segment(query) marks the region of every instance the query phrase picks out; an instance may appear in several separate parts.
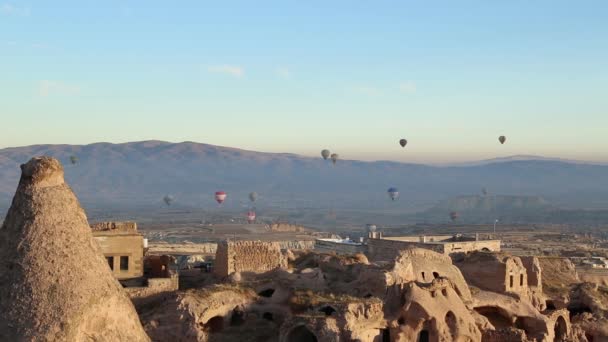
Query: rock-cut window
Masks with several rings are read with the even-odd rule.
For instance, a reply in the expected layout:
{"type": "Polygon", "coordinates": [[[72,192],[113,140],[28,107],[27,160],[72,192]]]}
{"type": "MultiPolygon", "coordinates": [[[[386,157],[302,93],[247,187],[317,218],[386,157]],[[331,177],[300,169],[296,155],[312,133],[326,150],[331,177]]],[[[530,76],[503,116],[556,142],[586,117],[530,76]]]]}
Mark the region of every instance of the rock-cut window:
{"type": "Polygon", "coordinates": [[[114,264],[114,258],[113,256],[110,256],[106,257],[106,259],[111,270],[113,270],[114,264]]]}
{"type": "Polygon", "coordinates": [[[120,259],[120,270],[123,271],[127,271],[129,268],[129,257],[127,256],[121,256],[120,259]]]}

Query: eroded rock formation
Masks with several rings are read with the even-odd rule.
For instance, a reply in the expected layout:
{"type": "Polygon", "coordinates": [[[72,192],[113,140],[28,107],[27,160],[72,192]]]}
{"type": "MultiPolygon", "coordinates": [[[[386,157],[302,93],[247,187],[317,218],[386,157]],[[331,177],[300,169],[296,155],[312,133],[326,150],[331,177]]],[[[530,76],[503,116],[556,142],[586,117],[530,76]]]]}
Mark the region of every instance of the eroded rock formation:
{"type": "Polygon", "coordinates": [[[64,181],[62,165],[56,160],[46,157],[33,159],[21,166],[22,175],[10,209],[0,230],[0,341],[149,341],[132,304],[120,285],[114,278],[99,248],[93,239],[85,213],[70,188],[64,181]]]}

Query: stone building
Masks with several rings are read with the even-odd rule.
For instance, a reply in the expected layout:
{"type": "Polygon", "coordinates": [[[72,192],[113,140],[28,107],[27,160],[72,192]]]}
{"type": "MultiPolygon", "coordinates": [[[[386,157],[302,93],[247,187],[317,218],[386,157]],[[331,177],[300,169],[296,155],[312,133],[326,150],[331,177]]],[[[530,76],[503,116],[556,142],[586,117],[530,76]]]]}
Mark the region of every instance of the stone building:
{"type": "Polygon", "coordinates": [[[279,244],[272,242],[250,241],[224,241],[219,243],[217,248],[214,267],[214,273],[222,278],[237,272],[247,272],[260,273],[272,270],[278,268],[286,268],[287,264],[287,259],[282,253],[279,244]]]}
{"type": "Polygon", "coordinates": [[[500,240],[480,240],[477,235],[471,237],[460,235],[450,236],[452,235],[436,236],[412,236],[386,237],[379,234],[373,234],[370,232],[367,242],[367,247],[368,253],[372,259],[380,259],[389,260],[395,257],[399,251],[408,248],[422,248],[431,250],[441,254],[448,255],[478,251],[496,252],[500,250],[500,240]]]}
{"type": "Polygon", "coordinates": [[[143,264],[145,239],[137,230],[137,224],[134,222],[101,222],[91,225],[93,236],[99,245],[106,260],[115,277],[120,280],[125,280],[144,276],[144,268],[143,264]]]}

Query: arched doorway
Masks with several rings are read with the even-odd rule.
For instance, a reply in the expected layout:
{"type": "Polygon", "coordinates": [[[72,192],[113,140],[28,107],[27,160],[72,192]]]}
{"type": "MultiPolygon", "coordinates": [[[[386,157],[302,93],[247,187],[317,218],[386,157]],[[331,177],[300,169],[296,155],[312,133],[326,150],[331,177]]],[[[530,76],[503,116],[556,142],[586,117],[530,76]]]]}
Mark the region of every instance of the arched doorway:
{"type": "Polygon", "coordinates": [[[235,307],[232,313],[230,321],[230,326],[239,326],[244,324],[245,322],[245,314],[240,307],[235,307]]]}
{"type": "Polygon", "coordinates": [[[291,330],[287,337],[286,341],[293,342],[316,342],[318,341],[316,337],[306,326],[302,325],[301,325],[291,330]]]}
{"type": "Polygon", "coordinates": [[[476,312],[486,317],[490,322],[496,329],[505,328],[511,327],[512,323],[511,319],[508,314],[498,307],[488,306],[480,307],[475,308],[476,312]]]}
{"type": "Polygon", "coordinates": [[[457,320],[453,312],[449,310],[445,317],[445,322],[449,329],[450,333],[453,339],[456,336],[457,332],[457,320]]]}
{"type": "Polygon", "coordinates": [[[559,342],[568,336],[567,324],[563,316],[559,316],[556,321],[554,327],[554,337],[555,335],[554,341],[559,342]]]}
{"type": "Polygon", "coordinates": [[[429,333],[428,330],[421,330],[419,334],[419,336],[417,342],[428,342],[430,341],[429,337],[429,333]]]}
{"type": "Polygon", "coordinates": [[[210,319],[209,319],[205,326],[210,333],[215,333],[220,332],[223,330],[224,326],[224,318],[221,316],[216,316],[210,319]]]}

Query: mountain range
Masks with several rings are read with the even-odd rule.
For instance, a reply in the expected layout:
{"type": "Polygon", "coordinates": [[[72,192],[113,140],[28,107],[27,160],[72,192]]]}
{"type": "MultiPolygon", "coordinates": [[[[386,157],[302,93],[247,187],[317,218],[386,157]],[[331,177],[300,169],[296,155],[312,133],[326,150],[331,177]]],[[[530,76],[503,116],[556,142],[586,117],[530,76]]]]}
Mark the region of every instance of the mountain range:
{"type": "Polygon", "coordinates": [[[213,209],[219,206],[214,200],[214,191],[225,190],[229,195],[222,208],[236,209],[250,207],[247,195],[254,190],[260,196],[254,205],[259,207],[295,209],[357,209],[396,213],[409,213],[450,209],[449,199],[481,194],[481,189],[486,188],[489,196],[511,196],[514,202],[526,203],[526,211],[541,202],[546,206],[574,209],[608,209],[608,166],[591,163],[518,156],[508,159],[448,166],[434,166],[386,161],[367,162],[352,160],[339,160],[336,165],[322,159],[284,153],[264,153],[191,142],[173,143],[158,141],[143,141],[120,144],[100,143],[85,145],[39,145],[0,149],[0,209],[6,211],[18,183],[20,172],[19,166],[34,156],[45,155],[57,158],[64,164],[67,179],[86,208],[150,208],[163,206],[162,197],[168,193],[175,197],[175,207],[213,209]],[[400,190],[400,200],[390,201],[385,191],[393,186],[400,190]],[[71,155],[79,158],[74,165],[70,161],[71,155]],[[522,202],[516,197],[537,199],[522,202]]]}

